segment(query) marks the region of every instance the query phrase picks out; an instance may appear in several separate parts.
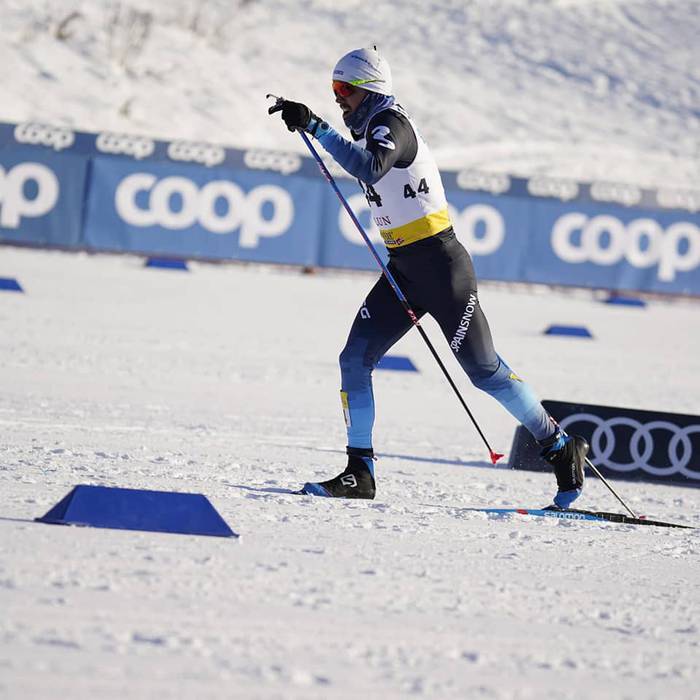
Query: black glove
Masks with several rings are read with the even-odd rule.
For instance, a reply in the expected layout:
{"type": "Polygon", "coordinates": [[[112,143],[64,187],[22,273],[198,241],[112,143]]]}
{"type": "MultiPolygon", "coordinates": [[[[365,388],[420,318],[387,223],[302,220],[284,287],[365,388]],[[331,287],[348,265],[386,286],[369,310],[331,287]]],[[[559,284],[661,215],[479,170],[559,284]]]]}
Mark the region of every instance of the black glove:
{"type": "Polygon", "coordinates": [[[283,120],[290,132],[300,129],[304,131],[315,116],[307,106],[301,103],[285,100],[281,100],[267,110],[270,115],[281,110],[283,120]]]}

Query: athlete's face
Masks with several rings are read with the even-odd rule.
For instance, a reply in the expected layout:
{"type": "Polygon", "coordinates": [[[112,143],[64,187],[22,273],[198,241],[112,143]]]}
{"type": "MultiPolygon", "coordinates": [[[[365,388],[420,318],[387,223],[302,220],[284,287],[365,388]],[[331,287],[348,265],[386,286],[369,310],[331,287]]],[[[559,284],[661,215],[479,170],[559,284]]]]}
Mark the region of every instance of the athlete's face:
{"type": "Polygon", "coordinates": [[[366,94],[365,90],[340,81],[333,81],[333,88],[336,102],[340,107],[344,117],[348,116],[354,112],[363,100],[366,94]]]}

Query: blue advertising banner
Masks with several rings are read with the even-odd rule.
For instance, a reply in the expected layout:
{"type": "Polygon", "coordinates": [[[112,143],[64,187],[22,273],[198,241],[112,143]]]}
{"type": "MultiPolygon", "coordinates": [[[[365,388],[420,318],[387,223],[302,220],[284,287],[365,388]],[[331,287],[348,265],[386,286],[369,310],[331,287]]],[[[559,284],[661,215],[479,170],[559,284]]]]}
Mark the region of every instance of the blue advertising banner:
{"type": "Polygon", "coordinates": [[[461,191],[451,191],[446,194],[450,205],[451,218],[458,238],[471,254],[478,277],[484,279],[511,281],[522,280],[523,266],[527,258],[530,240],[530,208],[528,200],[516,197],[461,191]]]}
{"type": "MultiPolygon", "coordinates": [[[[528,244],[529,206],[527,200],[511,197],[496,197],[492,195],[462,191],[449,192],[450,215],[458,238],[471,253],[478,275],[486,279],[509,280],[521,280],[523,263],[528,244]]],[[[360,269],[376,269],[376,263],[343,206],[332,193],[324,202],[320,264],[324,266],[360,269]]],[[[345,179],[338,180],[337,184],[385,263],[388,257],[380,233],[369,215],[369,207],[364,194],[356,182],[345,179]]]]}
{"type": "MultiPolygon", "coordinates": [[[[555,198],[516,196],[453,189],[447,192],[451,217],[457,236],[470,252],[478,275],[482,279],[568,285],[609,289],[643,290],[670,293],[700,293],[700,228],[693,214],[676,211],[645,210],[606,204],[572,201],[564,202],[555,198]]],[[[320,265],[358,269],[373,269],[376,265],[354,224],[332,192],[324,200],[320,265]]],[[[387,257],[379,232],[369,216],[369,207],[361,190],[353,180],[338,180],[339,187],[385,262],[387,257]]]]}
{"type": "MultiPolygon", "coordinates": [[[[0,124],[0,241],[150,254],[186,258],[228,259],[373,270],[377,266],[356,228],[310,157],[264,149],[235,150],[214,144],[181,140],[166,142],[130,134],[107,132],[92,134],[38,123],[0,124]]],[[[496,173],[464,171],[441,173],[456,234],[472,255],[478,276],[483,279],[682,294],[700,295],[700,190],[651,190],[620,183],[585,183],[539,176],[527,179],[496,173]]],[[[384,261],[388,254],[372,219],[363,193],[355,180],[341,173],[337,183],[384,261]]]]}
{"type": "Polygon", "coordinates": [[[97,157],[92,160],[91,184],[88,199],[84,242],[90,249],[135,251],[177,256],[245,260],[310,265],[317,264],[320,212],[322,205],[323,182],[299,177],[283,177],[269,172],[254,172],[217,167],[205,168],[194,165],[176,165],[160,162],[141,163],[113,157],[97,157]]]}
{"type": "Polygon", "coordinates": [[[87,160],[79,156],[22,146],[8,145],[0,146],[0,241],[71,247],[80,247],[82,240],[82,214],[86,183],[87,160]]]}
{"type": "Polygon", "coordinates": [[[558,202],[550,200],[535,200],[528,202],[532,212],[531,247],[523,272],[523,281],[564,284],[612,289],[634,289],[672,293],[700,293],[700,230],[688,214],[623,208],[618,206],[558,202]]]}
{"type": "MultiPolygon", "coordinates": [[[[321,228],[322,232],[319,262],[321,266],[357,269],[378,269],[377,264],[363,240],[361,235],[331,188],[323,180],[327,194],[323,203],[321,228]]],[[[339,178],[336,183],[383,260],[386,264],[388,257],[387,251],[382,238],[369,213],[369,206],[364,194],[356,181],[345,178],[339,178]]]]}

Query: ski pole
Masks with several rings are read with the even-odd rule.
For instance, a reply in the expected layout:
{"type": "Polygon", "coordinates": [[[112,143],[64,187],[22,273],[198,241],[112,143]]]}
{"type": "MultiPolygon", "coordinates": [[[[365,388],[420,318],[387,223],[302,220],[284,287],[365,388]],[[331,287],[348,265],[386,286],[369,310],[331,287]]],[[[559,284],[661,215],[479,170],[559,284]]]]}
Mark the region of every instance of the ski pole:
{"type": "Polygon", "coordinates": [[[632,517],[637,518],[638,516],[631,509],[626,503],[616,492],[611,485],[605,478],[591,460],[586,457],[586,463],[603,483],[630,514],[632,517]]]}
{"type": "Polygon", "coordinates": [[[369,249],[395,293],[405,311],[425,342],[477,431],[488,450],[492,464],[496,464],[503,455],[494,451],[491,447],[479,425],[424,330],[419,320],[393,276],[380,257],[375,247],[367,235],[345,198],[340,191],[335,181],[307,136],[303,131],[299,131],[302,138],[318,164],[321,171],[332,187],[369,249]]]}

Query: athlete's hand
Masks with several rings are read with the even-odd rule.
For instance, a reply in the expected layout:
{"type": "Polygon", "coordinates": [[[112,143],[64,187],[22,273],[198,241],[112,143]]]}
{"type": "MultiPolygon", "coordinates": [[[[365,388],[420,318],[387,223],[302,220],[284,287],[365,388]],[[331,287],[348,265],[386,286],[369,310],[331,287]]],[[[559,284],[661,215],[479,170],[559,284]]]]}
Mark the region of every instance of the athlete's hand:
{"type": "Polygon", "coordinates": [[[314,116],[310,109],[304,104],[287,100],[281,100],[267,110],[270,115],[281,110],[282,114],[282,119],[285,123],[289,131],[302,130],[306,130],[311,120],[314,116]]]}

